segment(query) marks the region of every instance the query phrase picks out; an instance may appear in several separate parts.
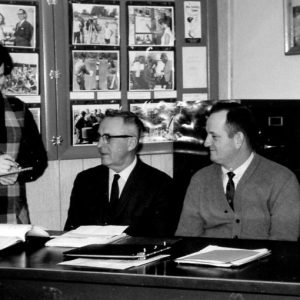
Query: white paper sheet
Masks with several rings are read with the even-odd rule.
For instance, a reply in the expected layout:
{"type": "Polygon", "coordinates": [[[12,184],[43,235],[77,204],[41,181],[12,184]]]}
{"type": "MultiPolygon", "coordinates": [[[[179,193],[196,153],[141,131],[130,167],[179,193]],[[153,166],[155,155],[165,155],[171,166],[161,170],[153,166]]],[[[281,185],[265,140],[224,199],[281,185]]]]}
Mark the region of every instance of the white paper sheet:
{"type": "Polygon", "coordinates": [[[84,267],[102,268],[109,269],[115,269],[122,270],[127,269],[132,267],[136,267],[150,263],[159,260],[163,259],[169,256],[170,255],[160,255],[147,259],[127,260],[105,259],[90,259],[80,258],[59,263],[59,265],[71,266],[84,267]]]}

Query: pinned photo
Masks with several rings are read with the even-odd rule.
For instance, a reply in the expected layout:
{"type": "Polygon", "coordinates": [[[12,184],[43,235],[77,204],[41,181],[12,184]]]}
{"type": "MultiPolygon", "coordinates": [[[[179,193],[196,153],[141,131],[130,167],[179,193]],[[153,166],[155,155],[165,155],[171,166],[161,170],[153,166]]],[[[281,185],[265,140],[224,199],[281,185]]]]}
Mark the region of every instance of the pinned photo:
{"type": "Polygon", "coordinates": [[[39,91],[39,73],[38,54],[34,53],[10,53],[14,63],[14,67],[10,75],[6,76],[6,89],[5,93],[8,95],[38,95],[39,91]]]}
{"type": "Polygon", "coordinates": [[[73,16],[73,22],[72,26],[73,30],[72,39],[72,44],[77,45],[100,45],[115,46],[119,45],[119,5],[107,5],[85,4],[72,4],[73,16]]]}
{"type": "Polygon", "coordinates": [[[73,91],[118,91],[120,87],[119,78],[119,51],[73,51],[73,91]]]}
{"type": "Polygon", "coordinates": [[[73,131],[73,145],[84,145],[97,144],[98,140],[98,129],[100,124],[104,117],[106,111],[110,109],[117,110],[121,108],[119,104],[110,103],[108,104],[92,104],[74,105],[72,106],[73,126],[72,125],[73,131]]]}
{"type": "Polygon", "coordinates": [[[174,11],[173,7],[169,6],[128,6],[129,40],[129,46],[156,46],[173,47],[175,39],[174,18],[174,11]]]}
{"type": "Polygon", "coordinates": [[[176,112],[176,102],[159,101],[155,102],[149,101],[144,102],[140,101],[138,102],[130,103],[130,110],[138,116],[142,121],[144,125],[145,129],[142,139],[142,143],[147,143],[168,142],[173,141],[173,119],[176,112]]]}
{"type": "Polygon", "coordinates": [[[174,90],[174,51],[129,51],[129,91],[138,90],[174,90]]]}
{"type": "Polygon", "coordinates": [[[36,6],[22,5],[0,4],[0,43],[5,46],[9,47],[32,48],[36,47],[36,6]]]}

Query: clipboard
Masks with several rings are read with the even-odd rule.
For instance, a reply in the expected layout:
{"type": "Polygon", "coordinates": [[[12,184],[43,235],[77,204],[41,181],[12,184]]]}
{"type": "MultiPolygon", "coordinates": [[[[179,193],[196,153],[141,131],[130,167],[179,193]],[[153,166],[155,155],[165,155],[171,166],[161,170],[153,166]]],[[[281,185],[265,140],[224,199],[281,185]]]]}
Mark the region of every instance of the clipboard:
{"type": "Polygon", "coordinates": [[[20,173],[32,170],[34,168],[32,167],[25,167],[27,168],[23,168],[15,169],[15,170],[4,173],[0,173],[0,177],[12,175],[19,173],[20,173]]]}
{"type": "Polygon", "coordinates": [[[135,245],[133,244],[92,244],[84,247],[77,248],[63,252],[64,256],[68,257],[87,258],[93,258],[116,259],[145,259],[167,252],[171,247],[170,245],[162,244],[158,245],[140,244],[135,245]]]}

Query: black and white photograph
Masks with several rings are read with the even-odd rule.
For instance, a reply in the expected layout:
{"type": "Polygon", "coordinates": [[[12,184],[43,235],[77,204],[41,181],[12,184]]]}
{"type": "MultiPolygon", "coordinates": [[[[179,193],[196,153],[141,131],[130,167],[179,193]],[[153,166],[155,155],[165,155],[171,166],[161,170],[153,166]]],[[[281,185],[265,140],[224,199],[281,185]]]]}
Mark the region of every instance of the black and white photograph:
{"type": "Polygon", "coordinates": [[[186,143],[203,146],[205,139],[207,135],[205,128],[208,113],[211,107],[214,102],[212,101],[190,100],[192,101],[176,101],[176,110],[174,114],[173,123],[173,135],[174,141],[179,142],[186,143]]]}
{"type": "Polygon", "coordinates": [[[78,50],[72,52],[73,64],[73,91],[117,91],[120,89],[119,62],[119,51],[76,51],[78,50]]]}
{"type": "Polygon", "coordinates": [[[284,0],[284,12],[285,34],[285,54],[288,55],[295,55],[300,54],[300,1],[298,0],[284,0]]]}
{"type": "Polygon", "coordinates": [[[185,41],[188,43],[199,43],[201,40],[202,35],[201,12],[201,2],[195,1],[185,1],[184,4],[184,17],[185,37],[185,41]]]}
{"type": "Polygon", "coordinates": [[[153,101],[133,100],[130,103],[130,111],[134,112],[142,120],[145,127],[145,133],[143,139],[143,143],[167,142],[172,141],[194,144],[203,146],[206,135],[205,125],[208,112],[214,101],[177,101],[157,100],[153,101]]]}
{"type": "Polygon", "coordinates": [[[294,39],[294,43],[296,47],[300,47],[300,4],[299,6],[295,6],[293,9],[293,21],[294,39]]]}
{"type": "Polygon", "coordinates": [[[100,45],[115,46],[119,45],[119,5],[105,5],[93,4],[73,3],[72,6],[73,15],[72,26],[72,44],[77,45],[100,45]]]}
{"type": "Polygon", "coordinates": [[[176,102],[169,102],[162,100],[154,102],[154,101],[136,101],[130,103],[130,111],[134,112],[142,121],[145,127],[145,131],[142,140],[143,143],[169,142],[173,141],[173,122],[174,116],[176,112],[176,102]]]}
{"type": "Polygon", "coordinates": [[[156,46],[173,47],[175,39],[174,16],[174,8],[171,6],[134,6],[128,5],[128,18],[129,28],[128,37],[130,46],[156,46]]]}
{"type": "Polygon", "coordinates": [[[0,300],[69,300],[300,300],[300,0],[0,0],[0,300]],[[20,37],[27,21],[33,27],[31,39],[20,37]]]}
{"type": "Polygon", "coordinates": [[[120,109],[120,105],[115,103],[111,103],[107,104],[92,104],[72,105],[72,117],[73,139],[73,145],[86,145],[97,144],[98,140],[98,129],[101,122],[104,117],[106,111],[111,109],[116,110],[120,109]]]}
{"type": "Polygon", "coordinates": [[[4,4],[0,4],[0,43],[5,46],[9,47],[28,48],[36,48],[36,6],[28,5],[20,5],[4,4]]]}
{"type": "Polygon", "coordinates": [[[39,65],[38,54],[34,53],[10,53],[14,63],[14,67],[10,75],[6,76],[6,95],[39,95],[39,65]]]}
{"type": "Polygon", "coordinates": [[[174,51],[129,51],[129,91],[140,90],[174,90],[174,78],[175,74],[174,63],[174,51]]]}

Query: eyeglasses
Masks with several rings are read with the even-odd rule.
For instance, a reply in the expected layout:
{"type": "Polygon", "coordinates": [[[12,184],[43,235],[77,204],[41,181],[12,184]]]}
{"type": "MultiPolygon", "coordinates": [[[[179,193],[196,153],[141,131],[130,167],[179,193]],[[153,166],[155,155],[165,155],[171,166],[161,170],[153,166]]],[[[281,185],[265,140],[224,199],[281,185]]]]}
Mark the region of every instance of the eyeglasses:
{"type": "Polygon", "coordinates": [[[111,139],[114,138],[124,138],[135,137],[131,135],[118,135],[102,134],[104,135],[99,135],[99,142],[101,138],[102,140],[105,144],[109,144],[111,139]]]}

